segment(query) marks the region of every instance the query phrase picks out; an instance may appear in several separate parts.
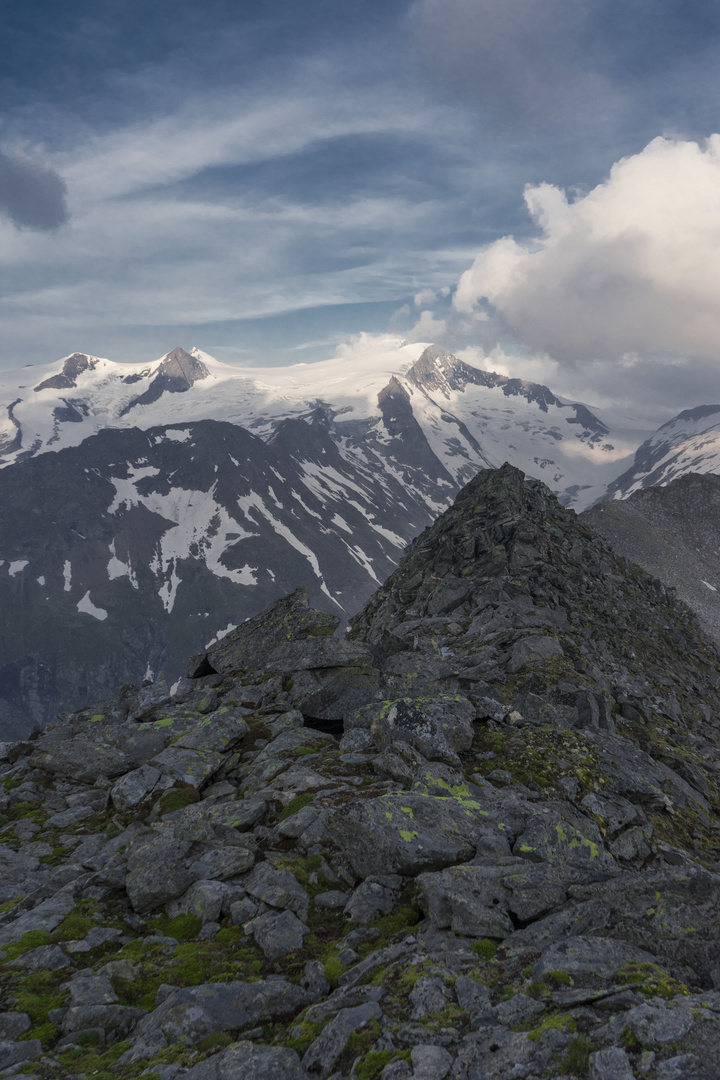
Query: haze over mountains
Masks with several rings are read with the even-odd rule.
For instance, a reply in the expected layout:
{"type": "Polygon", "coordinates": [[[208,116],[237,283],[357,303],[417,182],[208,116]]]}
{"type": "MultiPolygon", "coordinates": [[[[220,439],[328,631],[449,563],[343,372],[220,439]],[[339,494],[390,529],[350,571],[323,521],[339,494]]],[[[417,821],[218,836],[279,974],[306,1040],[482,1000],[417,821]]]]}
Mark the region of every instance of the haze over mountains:
{"type": "Polygon", "coordinates": [[[0,503],[6,510],[0,521],[0,602],[2,606],[0,696],[5,734],[20,733],[66,707],[110,695],[123,680],[177,679],[186,656],[300,584],[308,587],[313,603],[329,606],[344,620],[358,609],[398,563],[405,545],[437,516],[479,470],[509,462],[548,484],[566,506],[580,511],[606,496],[618,498],[639,487],[719,463],[708,449],[720,408],[683,414],[654,434],[629,420],[619,424],[584,405],[556,396],[548,387],[484,371],[433,345],[396,343],[316,364],[270,369],[233,368],[196,349],[175,349],[153,365],[126,365],[78,353],[52,365],[8,374],[0,378],[0,402],[6,420],[0,431],[0,503]]]}

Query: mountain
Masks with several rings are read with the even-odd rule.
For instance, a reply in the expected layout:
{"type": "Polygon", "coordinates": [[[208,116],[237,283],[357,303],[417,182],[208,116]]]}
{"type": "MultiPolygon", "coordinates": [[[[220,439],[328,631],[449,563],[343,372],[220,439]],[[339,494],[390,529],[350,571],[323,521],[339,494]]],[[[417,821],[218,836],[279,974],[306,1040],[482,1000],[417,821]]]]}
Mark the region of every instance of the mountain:
{"type": "Polygon", "coordinates": [[[676,588],[679,596],[694,609],[708,634],[720,645],[720,549],[717,544],[720,533],[720,476],[711,473],[703,474],[687,473],[661,486],[637,489],[628,498],[600,503],[581,514],[581,518],[609,541],[616,553],[634,561],[667,584],[676,588]]]}
{"type": "Polygon", "coordinates": [[[588,1076],[594,1080],[715,1080],[720,1049],[720,836],[720,656],[688,608],[655,579],[621,557],[538,482],[507,466],[478,474],[443,514],[410,545],[400,565],[355,618],[350,638],[337,637],[338,615],[312,608],[302,587],[275,602],[194,659],[173,693],[158,685],[125,689],[103,708],[81,710],[29,739],[3,747],[0,1018],[2,1064],[41,1076],[151,1076],[194,1080],[497,1080],[588,1076]]]}
{"type": "Polygon", "coordinates": [[[0,713],[4,736],[19,735],[68,708],[114,693],[121,682],[179,678],[185,656],[300,584],[308,587],[314,603],[326,598],[345,622],[395,567],[404,545],[446,507],[460,487],[479,471],[508,459],[550,479],[563,502],[580,507],[604,491],[619,454],[606,425],[584,405],[563,401],[546,387],[479,370],[435,346],[405,345],[389,350],[318,364],[255,371],[228,367],[197,351],[174,350],[156,364],[138,368],[76,353],[51,369],[4,376],[8,418],[0,480],[0,601],[5,617],[0,633],[0,713]]]}
{"type": "Polygon", "coordinates": [[[281,368],[238,368],[223,364],[197,349],[186,352],[178,347],[153,365],[125,365],[78,353],[44,369],[29,368],[0,376],[0,404],[7,418],[0,432],[0,464],[6,465],[72,446],[105,429],[147,428],[209,419],[224,420],[246,428],[266,441],[284,420],[321,418],[344,459],[387,472],[431,496],[435,513],[480,469],[511,460],[529,473],[545,480],[565,504],[583,508],[600,496],[642,439],[640,430],[615,431],[585,405],[560,398],[544,386],[484,371],[433,345],[396,343],[389,348],[377,346],[319,363],[281,368]]]}
{"type": "Polygon", "coordinates": [[[696,408],[684,411],[663,425],[637,449],[632,465],[609,485],[605,498],[615,499],[624,498],[638,490],[665,484],[690,473],[720,473],[720,405],[703,405],[696,408]]]}

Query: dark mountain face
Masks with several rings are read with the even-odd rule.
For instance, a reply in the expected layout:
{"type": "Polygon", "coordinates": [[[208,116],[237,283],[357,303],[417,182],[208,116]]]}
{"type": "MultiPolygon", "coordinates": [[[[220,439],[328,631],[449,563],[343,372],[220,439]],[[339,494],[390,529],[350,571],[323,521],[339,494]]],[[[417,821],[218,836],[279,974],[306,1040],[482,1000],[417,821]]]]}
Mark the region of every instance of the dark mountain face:
{"type": "Polygon", "coordinates": [[[106,697],[125,681],[141,682],[144,676],[176,680],[188,655],[201,649],[210,639],[299,585],[307,586],[314,600],[327,602],[344,621],[394,567],[403,544],[427,522],[428,507],[399,484],[367,475],[346,462],[322,427],[294,419],[280,425],[269,444],[230,423],[204,421],[178,428],[107,430],[74,448],[28,460],[0,473],[0,504],[13,510],[0,518],[0,702],[3,736],[22,733],[75,703],[106,697]]]}
{"type": "MultiPolygon", "coordinates": [[[[303,587],[277,600],[192,660],[172,694],[163,686],[128,687],[102,707],[77,711],[33,738],[1,747],[0,1014],[2,1060],[51,1076],[90,1075],[110,1061],[110,1075],[183,1075],[190,1080],[319,1080],[501,1080],[590,1076],[591,1080],[716,1080],[720,1043],[720,700],[719,655],[684,604],[563,508],[544,485],[509,466],[481,473],[410,547],[401,565],[353,621],[352,641],[337,636],[338,615],[313,608],[303,587]]],[[[114,460],[113,500],[129,497],[114,460]]],[[[219,459],[218,431],[192,435],[211,438],[219,459]]]]}
{"type": "Polygon", "coordinates": [[[694,609],[708,634],[720,645],[720,549],[718,545],[720,534],[720,476],[709,474],[702,475],[690,473],[664,486],[637,490],[628,499],[603,502],[580,515],[584,521],[609,541],[616,553],[634,561],[667,584],[676,588],[680,597],[694,609]]]}

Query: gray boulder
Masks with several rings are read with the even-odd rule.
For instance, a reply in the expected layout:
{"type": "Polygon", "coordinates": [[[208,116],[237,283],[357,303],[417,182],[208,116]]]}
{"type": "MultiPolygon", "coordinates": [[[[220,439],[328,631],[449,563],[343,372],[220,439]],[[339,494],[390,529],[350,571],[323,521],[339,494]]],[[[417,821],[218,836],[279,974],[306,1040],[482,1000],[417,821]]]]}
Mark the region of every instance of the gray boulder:
{"type": "Polygon", "coordinates": [[[185,866],[184,860],[191,846],[189,841],[179,841],[160,836],[132,850],[128,862],[128,874],[126,882],[127,893],[134,911],[141,913],[150,911],[183,894],[193,882],[194,876],[185,866]]]}
{"type": "Polygon", "coordinates": [[[277,959],[302,949],[305,937],[309,933],[309,929],[290,909],[279,913],[270,911],[252,920],[246,927],[246,931],[252,934],[256,942],[268,959],[277,959]]]}
{"type": "Polygon", "coordinates": [[[382,1012],[377,1002],[371,1001],[352,1008],[342,1009],[337,1013],[307,1050],[302,1060],[303,1067],[312,1075],[322,1080],[327,1080],[333,1070],[334,1064],[345,1048],[352,1033],[372,1020],[381,1020],[382,1012]]]}
{"type": "Polygon", "coordinates": [[[467,750],[472,743],[475,708],[467,699],[459,695],[417,699],[405,698],[383,703],[371,723],[371,734],[380,749],[385,750],[396,742],[405,742],[416,748],[425,758],[455,764],[459,762],[458,751],[467,750]]]}
{"type": "Polygon", "coordinates": [[[610,938],[574,937],[552,944],[532,967],[533,978],[543,980],[553,972],[560,971],[570,976],[578,987],[601,987],[612,983],[620,968],[630,963],[656,963],[656,957],[626,942],[610,938]]]}
{"type": "Polygon", "coordinates": [[[308,1080],[308,1074],[302,1066],[298,1055],[291,1049],[256,1045],[248,1041],[240,1041],[225,1051],[194,1066],[183,1075],[183,1080],[308,1080]]]}

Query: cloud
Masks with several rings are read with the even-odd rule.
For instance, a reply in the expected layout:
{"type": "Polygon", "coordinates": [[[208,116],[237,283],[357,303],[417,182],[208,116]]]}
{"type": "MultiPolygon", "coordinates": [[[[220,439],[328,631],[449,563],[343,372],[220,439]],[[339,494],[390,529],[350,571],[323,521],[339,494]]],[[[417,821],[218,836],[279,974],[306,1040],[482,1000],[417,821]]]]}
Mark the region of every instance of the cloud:
{"type": "Polygon", "coordinates": [[[68,221],[65,183],[58,173],[38,162],[24,157],[10,156],[0,151],[0,212],[10,219],[16,227],[42,231],[53,231],[68,221]]]}
{"type": "Polygon", "coordinates": [[[532,219],[543,230],[539,240],[519,243],[508,235],[481,251],[471,268],[461,277],[453,303],[458,312],[468,315],[488,300],[523,346],[571,365],[578,361],[602,360],[630,370],[651,360],[673,366],[688,359],[715,359],[720,351],[720,135],[713,134],[705,144],[656,138],[640,153],[617,161],[605,182],[571,202],[561,189],[545,183],[525,188],[525,200],[532,219]]]}

